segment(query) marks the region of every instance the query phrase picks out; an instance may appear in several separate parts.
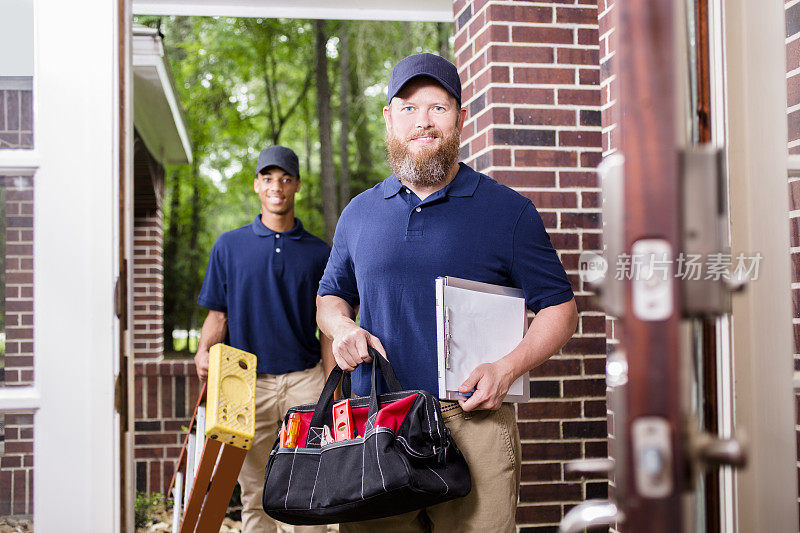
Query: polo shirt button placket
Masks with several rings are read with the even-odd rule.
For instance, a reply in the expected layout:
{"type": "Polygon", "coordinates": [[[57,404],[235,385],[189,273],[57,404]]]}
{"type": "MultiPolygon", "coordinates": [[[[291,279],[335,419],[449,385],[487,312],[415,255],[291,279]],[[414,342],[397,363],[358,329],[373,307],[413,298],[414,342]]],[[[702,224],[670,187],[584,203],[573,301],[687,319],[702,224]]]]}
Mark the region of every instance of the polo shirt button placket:
{"type": "Polygon", "coordinates": [[[408,225],[406,235],[406,239],[418,239],[422,237],[423,233],[423,219],[421,213],[422,207],[418,205],[415,207],[412,206],[412,210],[410,212],[408,225]]]}

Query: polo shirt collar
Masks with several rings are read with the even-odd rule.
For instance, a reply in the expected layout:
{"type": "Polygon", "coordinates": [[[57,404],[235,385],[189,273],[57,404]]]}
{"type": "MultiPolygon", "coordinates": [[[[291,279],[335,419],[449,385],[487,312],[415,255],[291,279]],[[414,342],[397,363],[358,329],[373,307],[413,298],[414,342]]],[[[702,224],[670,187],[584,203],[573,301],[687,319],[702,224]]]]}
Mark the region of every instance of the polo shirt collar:
{"type": "Polygon", "coordinates": [[[392,174],[384,180],[382,185],[384,194],[384,198],[387,199],[395,195],[402,189],[403,185],[395,175],[396,174],[392,174]]]}
{"type": "MultiPolygon", "coordinates": [[[[455,177],[442,191],[443,195],[458,197],[464,197],[473,196],[479,182],[480,176],[477,172],[462,162],[460,162],[458,171],[455,177]]],[[[402,184],[394,174],[392,174],[382,182],[382,184],[385,200],[397,194],[403,188],[402,184]]]]}
{"type": "MultiPolygon", "coordinates": [[[[264,225],[261,220],[261,214],[258,214],[255,219],[251,224],[251,227],[255,234],[263,237],[272,236],[277,233],[264,225]]],[[[300,239],[304,231],[303,225],[299,219],[294,217],[295,225],[292,229],[282,233],[282,236],[293,239],[300,239]]]]}
{"type": "Polygon", "coordinates": [[[449,196],[460,197],[464,197],[473,196],[478,185],[480,177],[479,173],[462,162],[459,162],[459,170],[456,176],[446,188],[445,194],[449,196]]]}

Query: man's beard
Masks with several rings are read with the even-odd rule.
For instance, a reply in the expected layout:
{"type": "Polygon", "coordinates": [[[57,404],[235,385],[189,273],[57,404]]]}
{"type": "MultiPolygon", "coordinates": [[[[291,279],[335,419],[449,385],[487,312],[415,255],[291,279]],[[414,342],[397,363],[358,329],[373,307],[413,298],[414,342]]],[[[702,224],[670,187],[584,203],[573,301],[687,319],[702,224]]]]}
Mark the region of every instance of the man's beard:
{"type": "Polygon", "coordinates": [[[391,132],[386,132],[385,141],[389,165],[397,178],[404,182],[423,187],[431,187],[441,184],[447,177],[449,171],[457,161],[460,143],[460,133],[457,126],[451,134],[443,138],[442,145],[435,149],[422,149],[416,155],[412,154],[408,148],[408,142],[417,137],[424,136],[443,137],[441,130],[431,130],[410,135],[406,140],[402,141],[391,132]]]}

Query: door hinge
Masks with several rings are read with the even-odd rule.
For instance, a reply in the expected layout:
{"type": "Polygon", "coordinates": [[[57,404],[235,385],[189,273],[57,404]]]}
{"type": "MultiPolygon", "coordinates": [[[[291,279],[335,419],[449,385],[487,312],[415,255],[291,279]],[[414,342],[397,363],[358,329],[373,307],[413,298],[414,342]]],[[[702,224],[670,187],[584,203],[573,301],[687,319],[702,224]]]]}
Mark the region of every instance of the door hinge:
{"type": "Polygon", "coordinates": [[[124,260],[118,277],[115,284],[114,295],[114,310],[115,314],[120,321],[120,327],[122,331],[127,330],[127,260],[124,260]]]}
{"type": "Polygon", "coordinates": [[[114,406],[115,410],[121,417],[122,427],[127,427],[128,401],[127,389],[128,385],[127,374],[127,370],[123,367],[118,374],[115,375],[114,388],[114,406]]]}

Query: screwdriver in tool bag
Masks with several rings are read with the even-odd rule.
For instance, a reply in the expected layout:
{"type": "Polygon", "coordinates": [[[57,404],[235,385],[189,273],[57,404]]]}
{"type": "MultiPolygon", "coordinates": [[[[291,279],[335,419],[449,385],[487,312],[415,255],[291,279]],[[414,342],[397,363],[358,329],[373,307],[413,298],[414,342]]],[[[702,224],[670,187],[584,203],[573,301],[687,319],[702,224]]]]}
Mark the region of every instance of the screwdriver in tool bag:
{"type": "Polygon", "coordinates": [[[281,447],[288,448],[296,448],[299,434],[301,418],[299,413],[295,412],[289,415],[288,420],[288,424],[282,428],[281,435],[281,447]]]}

